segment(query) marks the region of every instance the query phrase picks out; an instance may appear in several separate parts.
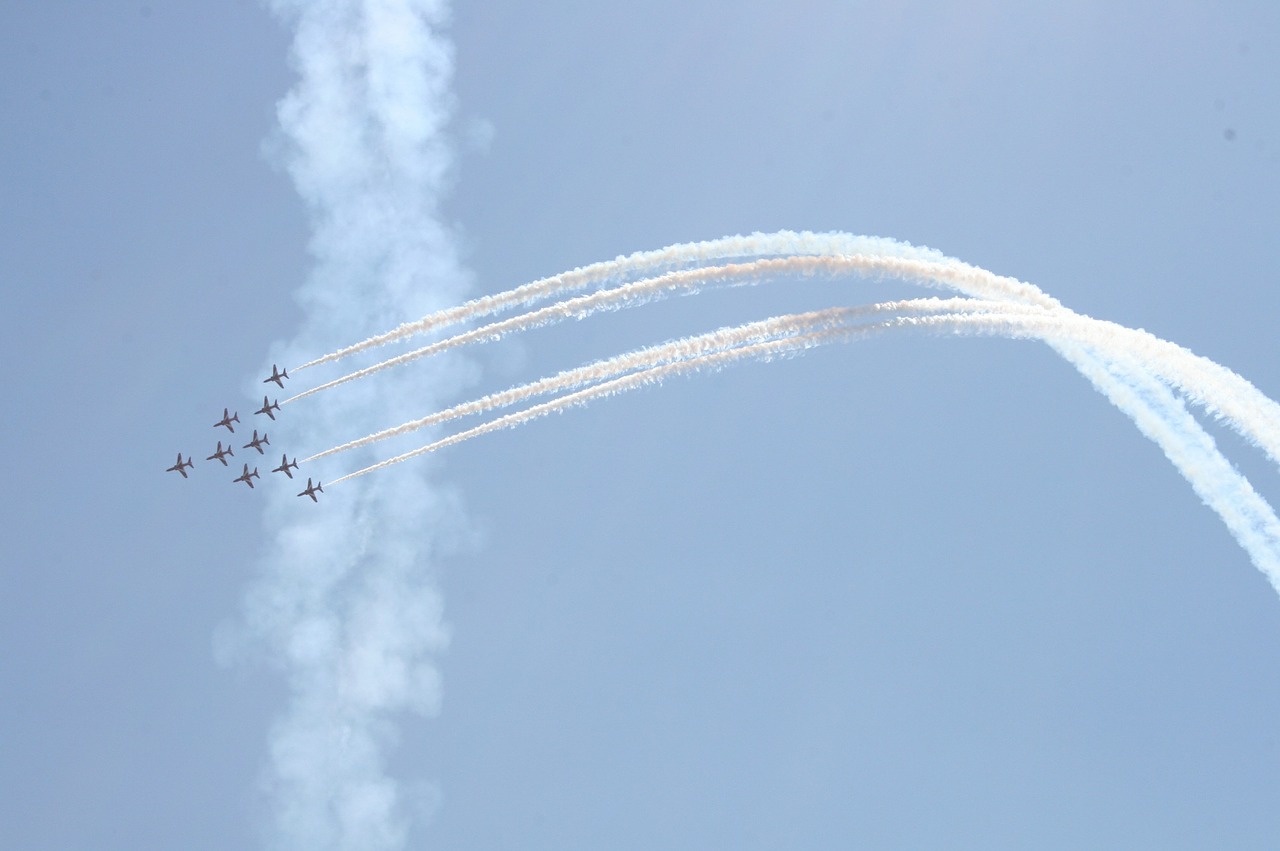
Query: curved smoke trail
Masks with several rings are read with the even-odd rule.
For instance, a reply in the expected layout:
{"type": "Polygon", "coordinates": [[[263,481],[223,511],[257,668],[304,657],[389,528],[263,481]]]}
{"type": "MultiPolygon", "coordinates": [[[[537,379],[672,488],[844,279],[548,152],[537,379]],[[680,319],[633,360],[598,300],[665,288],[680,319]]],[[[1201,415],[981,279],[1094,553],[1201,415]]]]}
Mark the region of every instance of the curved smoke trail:
{"type": "Polygon", "coordinates": [[[948,289],[981,298],[1037,305],[1047,308],[1059,306],[1054,299],[1035,297],[1032,286],[954,261],[944,262],[877,254],[801,255],[675,271],[572,298],[468,331],[366,367],[302,392],[281,402],[288,404],[332,388],[420,359],[470,344],[498,340],[507,335],[573,319],[582,319],[599,312],[635,307],[676,294],[694,295],[716,286],[742,287],[760,284],[772,276],[788,274],[837,276],[854,274],[867,277],[893,278],[929,287],[948,289]]]}
{"type": "MultiPolygon", "coordinates": [[[[272,726],[263,782],[272,813],[267,840],[272,848],[388,851],[404,847],[412,814],[430,805],[387,773],[386,750],[402,715],[435,713],[441,695],[435,659],[449,641],[428,559],[449,543],[441,533],[462,528],[457,508],[418,471],[369,482],[346,499],[323,502],[302,515],[293,492],[267,492],[266,524],[273,537],[244,603],[243,617],[219,636],[223,655],[265,656],[288,680],[290,702],[272,726]]],[[[450,113],[451,52],[439,32],[446,5],[435,0],[272,0],[273,9],[295,32],[290,59],[299,79],[279,105],[282,158],[312,219],[314,268],[299,296],[305,315],[295,339],[277,347],[274,359],[288,363],[359,326],[370,332],[397,316],[418,315],[457,300],[466,283],[451,236],[436,214],[450,157],[441,135],[450,113]]],[[[281,420],[280,435],[295,444],[327,445],[358,423],[371,428],[400,413],[409,385],[401,377],[389,376],[390,385],[328,396],[302,419],[281,420]]],[[[457,363],[439,365],[430,384],[448,393],[462,381],[457,363]]]]}
{"type": "MultiPolygon", "coordinates": [[[[847,235],[780,232],[677,245],[654,252],[643,252],[571,271],[437,313],[315,361],[322,362],[408,336],[598,284],[707,261],[776,254],[809,256],[865,253],[922,262],[935,267],[916,276],[919,283],[946,285],[968,294],[1061,309],[1060,303],[1030,284],[994,274],[933,251],[893,241],[847,235]]],[[[1143,431],[1160,445],[1206,501],[1219,513],[1261,568],[1266,562],[1269,545],[1250,544],[1243,529],[1261,526],[1239,518],[1266,510],[1261,527],[1268,527],[1272,514],[1244,479],[1225,459],[1180,403],[1171,409],[1167,391],[1141,370],[1128,369],[1086,344],[1049,340],[1049,344],[1130,415],[1143,431]],[[1208,497],[1204,480],[1196,478],[1196,469],[1212,470],[1221,485],[1208,497]],[[1232,490],[1245,495],[1234,508],[1224,504],[1221,494],[1232,490]],[[1183,424],[1180,443],[1168,436],[1174,422],[1183,424]],[[1197,463],[1186,460],[1198,453],[1197,463]]],[[[1212,362],[1171,347],[1185,374],[1174,382],[1193,400],[1219,415],[1280,464],[1280,446],[1275,439],[1278,406],[1237,375],[1212,362]],[[1214,398],[1202,391],[1207,387],[1222,391],[1214,398]]],[[[443,341],[332,382],[331,386],[435,352],[569,316],[581,316],[610,305],[608,295],[567,301],[443,341]]],[[[615,288],[613,306],[630,306],[672,290],[680,273],[668,273],[669,285],[638,282],[640,286],[615,288]]],[[[606,384],[644,380],[633,374],[606,384]]],[[[530,412],[554,409],[555,402],[531,408],[530,412]]],[[[705,362],[731,354],[721,353],[697,359],[705,362]]],[[[382,468],[379,464],[351,476],[382,468]]],[[[659,368],[677,371],[678,363],[659,368]]],[[[515,415],[495,421],[511,423],[515,415]]],[[[580,397],[589,389],[562,398],[580,397]]]]}
{"type": "MultiPolygon", "coordinates": [[[[539,418],[599,399],[647,386],[656,385],[670,377],[716,370],[746,358],[766,360],[836,341],[837,337],[823,332],[786,336],[736,348],[731,348],[665,364],[596,383],[512,414],[508,414],[419,448],[358,470],[334,480],[331,484],[336,484],[382,470],[420,456],[496,431],[515,427],[539,418]]],[[[838,339],[849,339],[859,335],[868,335],[894,327],[890,322],[840,330],[838,339]]]]}
{"type": "MultiPolygon", "coordinates": [[[[710,285],[746,286],[758,284],[770,274],[849,274],[884,275],[930,287],[944,287],[984,299],[1037,306],[1079,317],[1031,285],[955,261],[942,262],[890,256],[800,256],[676,271],[563,301],[475,329],[381,362],[296,395],[291,401],[418,359],[477,342],[496,340],[508,334],[571,319],[580,319],[599,311],[632,307],[679,292],[693,295],[710,285]]],[[[1129,335],[1127,344],[1162,349],[1162,360],[1153,354],[1149,358],[1177,371],[1164,375],[1194,402],[1203,406],[1267,453],[1280,466],[1280,407],[1233,371],[1152,335],[1107,323],[1116,334],[1129,335]]],[[[1070,361],[1091,357],[1086,349],[1063,355],[1070,361]]]]}
{"type": "Polygon", "coordinates": [[[708,241],[676,244],[657,250],[638,252],[609,261],[598,262],[436,312],[302,364],[297,370],[333,361],[391,342],[486,316],[513,307],[517,307],[599,285],[619,282],[638,277],[653,277],[671,270],[714,262],[718,264],[734,258],[870,256],[924,261],[948,266],[956,277],[975,276],[1008,290],[1012,299],[1046,307],[1059,307],[1060,303],[1030,284],[994,274],[936,251],[887,238],[853,235],[841,232],[821,233],[784,231],[731,236],[708,241]]]}
{"type": "Polygon", "coordinates": [[[570,391],[629,372],[760,342],[837,328],[862,318],[896,312],[957,310],[1019,312],[1043,312],[1042,308],[965,298],[919,299],[887,302],[864,306],[841,308],[784,316],[722,329],[645,348],[561,372],[556,375],[520,385],[435,413],[317,453],[303,460],[308,462],[414,432],[459,418],[517,404],[539,396],[570,391]]]}
{"type": "MultiPolygon", "coordinates": [[[[771,326],[777,337],[661,363],[610,379],[493,420],[334,480],[337,484],[491,432],[512,427],[601,398],[658,383],[670,377],[720,369],[745,359],[768,359],[833,342],[857,339],[894,329],[919,328],[961,334],[984,334],[1044,340],[1072,360],[1097,389],[1133,420],[1143,434],[1158,444],[1202,499],[1217,514],[1275,588],[1280,592],[1280,520],[1241,474],[1224,459],[1213,440],[1163,382],[1188,392],[1213,409],[1234,406],[1233,389],[1212,381],[1223,368],[1150,334],[1066,311],[1017,308],[1001,313],[1001,307],[983,303],[979,312],[955,312],[956,300],[927,299],[876,306],[884,309],[935,315],[905,315],[875,323],[846,326],[847,320],[869,312],[838,308],[816,314],[780,318],[771,326]],[[825,323],[832,327],[810,330],[825,323]]],[[[1265,449],[1271,438],[1268,434],[1256,434],[1250,429],[1260,424],[1250,415],[1236,426],[1265,449]]],[[[647,350],[651,358],[666,358],[664,347],[647,350]]],[[[1274,424],[1262,422],[1268,431],[1274,424]]]]}
{"type": "MultiPolygon", "coordinates": [[[[671,272],[535,309],[393,358],[314,389],[313,393],[434,353],[569,318],[581,318],[599,310],[634,306],[674,292],[696,292],[706,284],[751,285],[768,273],[853,271],[894,276],[929,286],[945,286],[970,295],[1040,307],[1062,317],[1095,323],[1089,335],[1078,325],[1073,335],[1039,334],[1132,418],[1147,435],[1158,442],[1205,500],[1214,506],[1261,567],[1268,547],[1246,543],[1244,529],[1259,525],[1239,520],[1245,508],[1224,506],[1220,495],[1230,489],[1219,485],[1209,498],[1203,480],[1194,478],[1196,466],[1185,460],[1193,444],[1214,457],[1212,464],[1239,493],[1257,494],[1212,445],[1184,428],[1181,442],[1158,436],[1185,417],[1169,411],[1166,399],[1150,387],[1156,376],[1223,420],[1280,464],[1280,407],[1235,373],[1154,336],[1078,316],[1031,284],[997,275],[928,250],[889,241],[879,243],[892,253],[887,256],[813,256],[819,252],[858,238],[829,233],[798,248],[813,254],[671,272]],[[1145,366],[1134,368],[1117,361],[1114,350],[1121,337],[1129,359],[1141,352],[1145,366]],[[1110,329],[1103,340],[1096,339],[1098,328],[1110,329]]],[[[799,235],[783,233],[690,244],[625,258],[530,284],[401,326],[391,337],[481,316],[504,307],[528,303],[586,285],[585,280],[624,279],[650,263],[680,265],[732,251],[737,255],[796,249],[799,235]]],[[[767,356],[806,345],[820,335],[793,335],[789,337],[695,356],[614,379],[506,417],[335,480],[344,481],[496,428],[507,427],[591,398],[659,380],[664,375],[726,363],[740,357],[767,356]]],[[[340,446],[324,454],[366,444],[452,415],[444,412],[340,446]]],[[[1009,326],[988,322],[968,325],[971,333],[1009,333],[1009,326]]],[[[486,398],[462,407],[469,413],[496,400],[486,398]]],[[[534,383],[540,387],[565,383],[565,375],[534,383]]]]}

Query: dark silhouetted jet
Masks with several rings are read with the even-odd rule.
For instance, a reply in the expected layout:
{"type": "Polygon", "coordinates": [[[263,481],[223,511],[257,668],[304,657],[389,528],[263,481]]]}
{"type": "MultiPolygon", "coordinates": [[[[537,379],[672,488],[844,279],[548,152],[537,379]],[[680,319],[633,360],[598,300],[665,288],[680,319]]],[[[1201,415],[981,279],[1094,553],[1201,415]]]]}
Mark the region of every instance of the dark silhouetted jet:
{"type": "Polygon", "coordinates": [[[300,497],[305,496],[309,496],[314,502],[318,502],[316,495],[317,492],[323,492],[322,485],[318,482],[313,486],[311,480],[309,477],[308,480],[307,487],[300,493],[296,495],[300,497]]]}
{"type": "Polygon", "coordinates": [[[264,455],[265,453],[262,447],[264,445],[269,445],[268,435],[265,432],[260,439],[256,430],[256,428],[253,433],[253,439],[241,448],[255,448],[259,453],[264,455]]]}
{"type": "Polygon", "coordinates": [[[272,470],[272,472],[284,472],[291,480],[293,477],[289,469],[297,469],[297,463],[296,456],[293,462],[289,462],[287,455],[282,455],[282,461],[280,466],[272,470]]]}
{"type": "Polygon", "coordinates": [[[206,460],[218,460],[222,462],[224,466],[229,466],[225,456],[235,456],[231,447],[223,448],[218,440],[217,448],[214,454],[206,458],[206,460]]]}
{"type": "Polygon", "coordinates": [[[255,414],[264,414],[268,415],[270,419],[274,420],[275,418],[272,412],[274,410],[279,410],[279,402],[271,403],[265,395],[262,408],[254,412],[255,414]]]}
{"type": "Polygon", "coordinates": [[[234,434],[234,428],[231,424],[231,422],[240,422],[238,418],[238,412],[234,414],[230,414],[227,408],[224,408],[224,415],[221,421],[215,423],[213,427],[225,426],[230,431],[234,434]]]}
{"type": "Polygon", "coordinates": [[[254,488],[252,478],[260,478],[257,467],[250,473],[247,463],[243,465],[243,470],[242,475],[234,479],[233,482],[243,482],[248,485],[251,489],[254,488]]]}
{"type": "Polygon", "coordinates": [[[273,370],[272,375],[265,379],[264,379],[263,383],[268,383],[273,381],[283,388],[283,379],[289,378],[286,368],[283,372],[278,369],[277,365],[273,364],[273,370]]]}
{"type": "Polygon", "coordinates": [[[184,479],[189,477],[184,467],[189,468],[193,467],[193,462],[190,457],[184,462],[180,451],[177,455],[177,460],[174,466],[167,468],[165,472],[172,471],[180,472],[184,479]]]}

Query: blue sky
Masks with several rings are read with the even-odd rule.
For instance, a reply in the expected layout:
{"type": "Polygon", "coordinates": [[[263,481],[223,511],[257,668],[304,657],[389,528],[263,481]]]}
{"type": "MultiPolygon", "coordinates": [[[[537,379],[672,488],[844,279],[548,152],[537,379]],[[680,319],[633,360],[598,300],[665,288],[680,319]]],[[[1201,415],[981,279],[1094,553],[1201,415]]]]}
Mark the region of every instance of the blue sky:
{"type": "MultiPolygon", "coordinates": [[[[442,682],[438,715],[396,714],[386,770],[424,810],[405,847],[1270,847],[1280,825],[1268,794],[1280,775],[1280,602],[1224,528],[1154,447],[1067,365],[1038,343],[894,336],[646,390],[454,448],[416,468],[430,483],[430,511],[399,505],[395,529],[422,542],[451,641],[435,659],[442,682]]],[[[280,162],[275,106],[293,84],[288,27],[248,0],[224,5],[13,3],[0,10],[1,342],[9,359],[4,550],[0,570],[0,835],[13,847],[229,848],[281,843],[262,783],[271,735],[289,702],[289,676],[270,661],[218,661],[288,515],[207,462],[222,405],[252,411],[263,365],[308,322],[294,294],[311,275],[308,216],[280,162]],[[162,472],[179,449],[199,458],[190,482],[162,472]]],[[[898,237],[1034,283],[1081,312],[1152,331],[1238,371],[1273,398],[1280,392],[1273,328],[1280,308],[1271,253],[1280,218],[1280,13],[1266,3],[1080,4],[1052,13],[1015,4],[757,3],[552,4],[456,3],[447,32],[455,47],[454,161],[442,212],[477,295],[621,253],[744,231],[811,228],[898,237]]],[[[473,354],[464,376],[477,394],[650,342],[794,310],[879,300],[913,291],[849,280],[706,294],[529,334],[473,354]]],[[[442,379],[426,367],[380,387],[391,406],[427,414],[442,379]]],[[[1221,446],[1274,505],[1280,487],[1261,455],[1215,426],[1221,446]]]]}

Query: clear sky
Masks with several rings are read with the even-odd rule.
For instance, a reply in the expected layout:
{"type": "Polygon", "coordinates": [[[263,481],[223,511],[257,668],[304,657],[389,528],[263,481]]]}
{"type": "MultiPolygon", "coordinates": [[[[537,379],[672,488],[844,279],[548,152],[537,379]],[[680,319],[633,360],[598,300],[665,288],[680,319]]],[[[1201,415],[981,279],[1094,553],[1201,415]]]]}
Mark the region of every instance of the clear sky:
{"type": "MultiPolygon", "coordinates": [[[[470,292],[478,295],[622,253],[752,230],[839,230],[900,238],[1036,284],[1076,310],[1154,332],[1238,371],[1274,399],[1280,394],[1274,327],[1280,308],[1273,249],[1280,224],[1280,10],[1271,2],[1071,3],[754,2],[559,3],[456,2],[441,36],[453,43],[452,117],[443,137],[454,153],[440,212],[465,273],[410,270],[422,289],[325,325],[294,294],[316,276],[307,211],[287,172],[275,106],[295,84],[291,26],[251,0],[223,4],[42,2],[0,4],[0,343],[7,358],[0,637],[0,845],[17,848],[198,849],[289,846],[270,784],[273,746],[299,693],[297,672],[266,651],[233,651],[252,599],[283,562],[280,531],[343,516],[343,485],[315,508],[273,474],[254,492],[229,483],[236,471],[207,461],[224,404],[252,428],[263,364],[300,346],[337,347],[470,292]],[[197,456],[190,481],[163,471],[177,450],[197,456]]],[[[364,523],[421,549],[423,601],[439,601],[449,642],[431,645],[439,705],[379,715],[380,760],[414,821],[405,837],[365,848],[1273,847],[1279,831],[1280,599],[1153,444],[1065,363],[1039,343],[893,336],[665,385],[461,445],[413,468],[428,489],[364,523]]],[[[778,313],[916,294],[907,288],[849,280],[706,294],[547,329],[480,350],[446,376],[427,365],[313,409],[300,402],[271,433],[290,454],[366,400],[410,416],[476,394],[645,344],[778,313]]],[[[1274,505],[1280,486],[1262,455],[1215,425],[1221,447],[1274,505]]],[[[329,480],[352,468],[337,460],[309,472],[329,480]]]]}

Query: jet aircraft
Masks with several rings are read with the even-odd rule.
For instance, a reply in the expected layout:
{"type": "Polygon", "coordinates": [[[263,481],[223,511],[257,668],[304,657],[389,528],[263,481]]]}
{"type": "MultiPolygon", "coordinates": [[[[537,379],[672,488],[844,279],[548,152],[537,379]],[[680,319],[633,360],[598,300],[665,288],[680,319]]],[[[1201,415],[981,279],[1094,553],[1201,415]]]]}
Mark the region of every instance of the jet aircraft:
{"type": "Polygon", "coordinates": [[[289,378],[287,371],[287,367],[283,372],[279,370],[277,365],[273,364],[273,371],[271,376],[263,380],[263,383],[268,383],[273,381],[283,388],[283,379],[289,378]]]}
{"type": "Polygon", "coordinates": [[[297,469],[297,463],[296,456],[293,462],[289,462],[286,454],[282,456],[282,461],[280,466],[272,470],[272,472],[284,472],[291,480],[293,477],[289,469],[297,469]]]}
{"type": "Polygon", "coordinates": [[[308,483],[303,492],[296,495],[300,497],[305,496],[309,496],[314,502],[318,502],[316,495],[317,492],[323,492],[322,485],[318,482],[313,486],[311,479],[308,477],[308,483]]]}
{"type": "Polygon", "coordinates": [[[235,456],[230,445],[224,449],[218,440],[217,448],[214,454],[206,458],[206,460],[218,460],[222,462],[224,466],[229,466],[227,461],[225,460],[226,456],[235,456]]]}
{"type": "Polygon", "coordinates": [[[274,410],[279,410],[279,405],[278,400],[274,403],[269,402],[268,398],[264,395],[264,400],[262,408],[254,412],[255,414],[264,414],[268,415],[270,419],[275,420],[275,415],[271,412],[274,410]]]}
{"type": "Polygon", "coordinates": [[[253,433],[253,439],[241,448],[255,448],[261,454],[265,455],[262,445],[269,445],[268,435],[264,432],[260,439],[256,430],[256,428],[253,433]]]}
{"type": "Polygon", "coordinates": [[[246,462],[243,466],[242,475],[234,479],[233,482],[243,482],[248,485],[251,489],[254,488],[252,478],[260,478],[258,470],[256,467],[250,472],[246,462]]]}
{"type": "Polygon", "coordinates": [[[166,469],[166,472],[171,471],[179,472],[185,478],[189,478],[185,468],[193,468],[193,462],[190,457],[184,462],[180,451],[177,455],[176,464],[166,469]]]}
{"type": "Polygon", "coordinates": [[[213,427],[225,426],[230,431],[234,434],[234,428],[231,424],[231,422],[240,422],[238,418],[238,411],[234,414],[230,414],[227,408],[224,407],[224,416],[219,422],[215,423],[213,427]]]}

